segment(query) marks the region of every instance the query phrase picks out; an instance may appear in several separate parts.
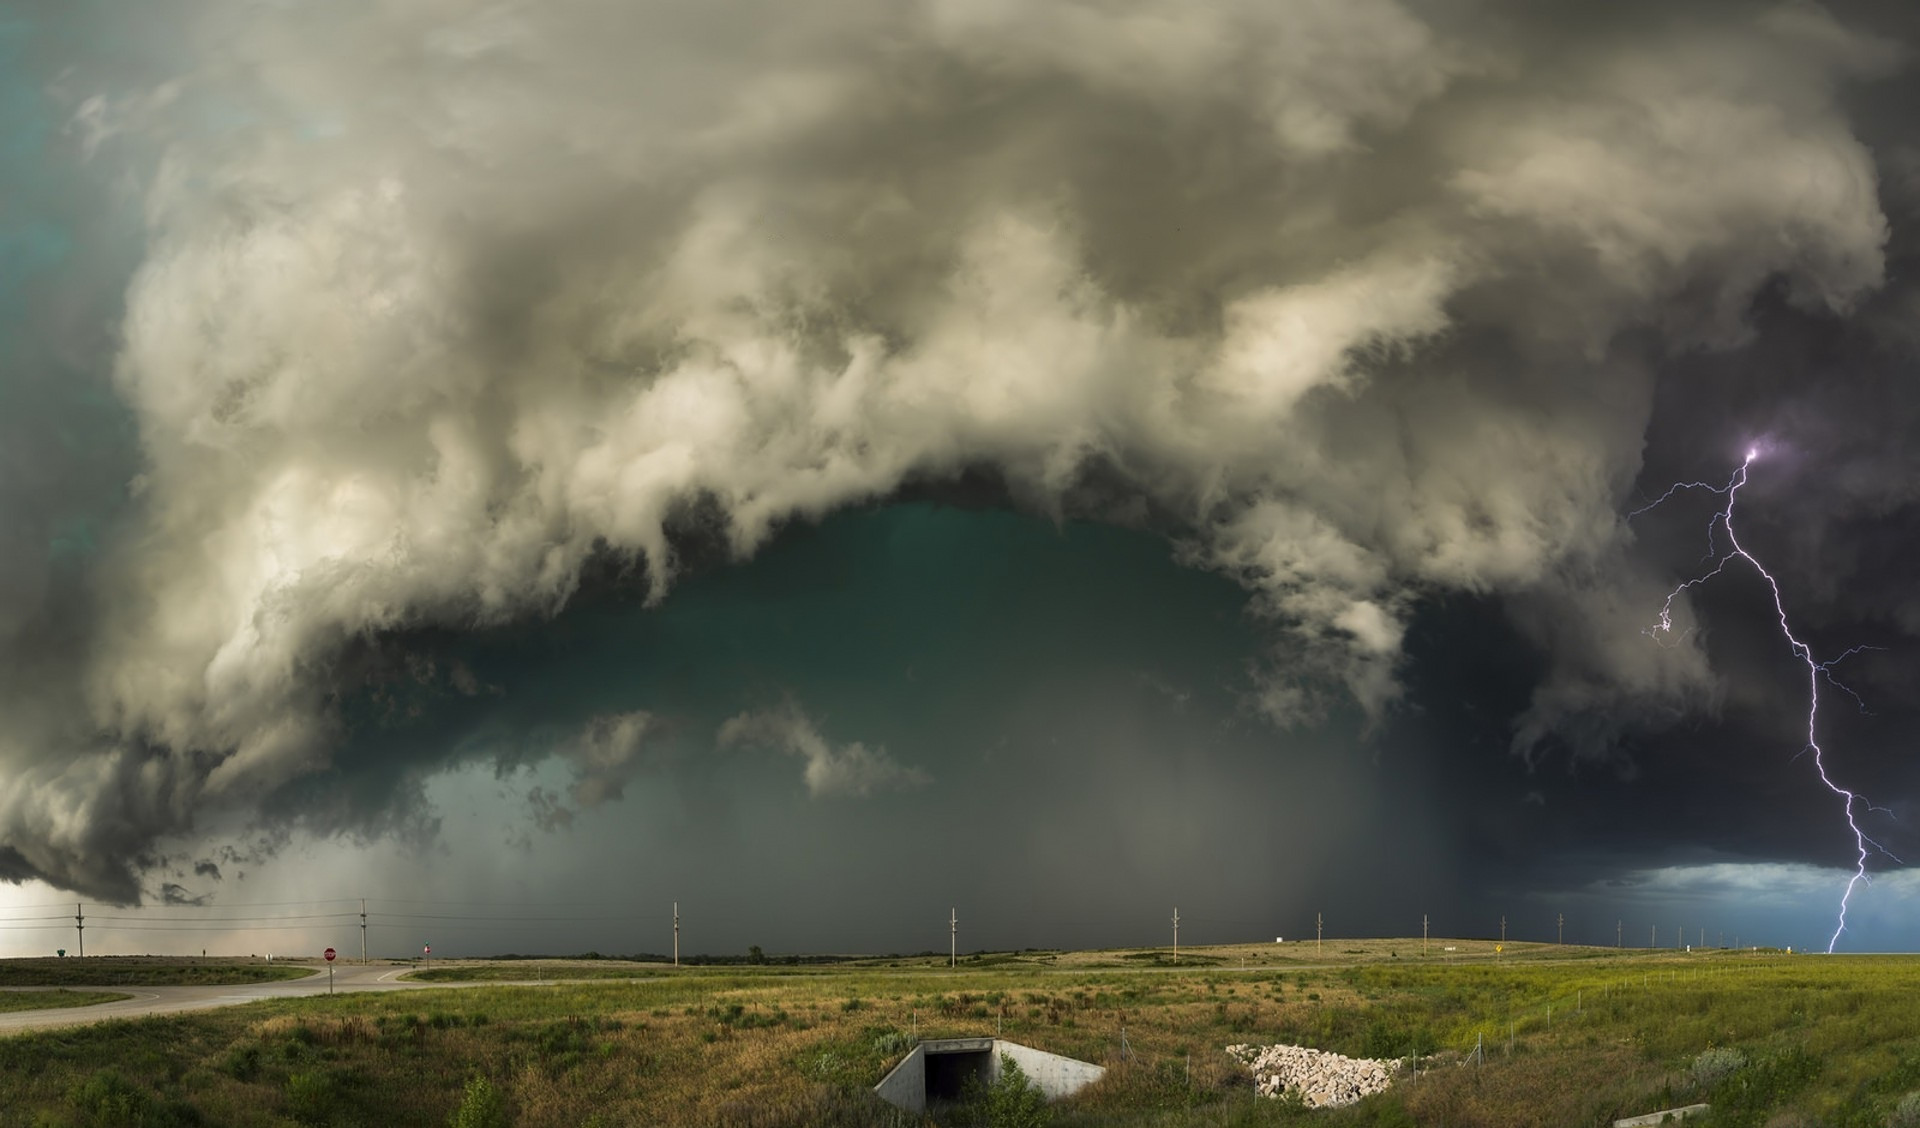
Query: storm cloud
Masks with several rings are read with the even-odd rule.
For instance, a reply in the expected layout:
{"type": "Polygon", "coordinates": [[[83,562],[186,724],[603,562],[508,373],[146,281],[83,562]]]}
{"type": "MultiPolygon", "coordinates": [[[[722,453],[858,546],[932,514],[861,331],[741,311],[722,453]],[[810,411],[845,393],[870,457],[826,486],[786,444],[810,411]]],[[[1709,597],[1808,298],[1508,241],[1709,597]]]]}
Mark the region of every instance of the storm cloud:
{"type": "MultiPolygon", "coordinates": [[[[555,617],[608,575],[668,602],[699,545],[738,561],[825,515],[984,474],[1023,511],[1124,522],[1170,539],[1183,562],[1235,580],[1269,641],[1246,698],[1267,723],[1305,727],[1353,708],[1377,731],[1407,700],[1410,629],[1435,600],[1492,600],[1538,668],[1494,753],[1633,768],[1626,739],[1720,709],[1742,686],[1680,603],[1681,642],[1653,647],[1641,632],[1679,571],[1682,530],[1644,532],[1621,519],[1660,475],[1722,474],[1755,433],[1828,468],[1841,444],[1808,421],[1831,399],[1857,418],[1912,350],[1913,299],[1887,280],[1919,191],[1914,143],[1873,109],[1875,89],[1904,86],[1907,45],[1875,12],[1806,5],[1413,4],[1388,0],[644,4],[598,0],[273,3],[174,0],[143,17],[170,28],[148,72],[80,58],[46,80],[66,132],[46,144],[81,177],[112,175],[145,224],[100,387],[126,416],[127,487],[85,559],[58,557],[52,510],[66,504],[12,437],[0,469],[0,639],[9,676],[0,735],[0,875],[133,900],[161,844],[273,819],[286,794],[342,771],[369,646],[416,632],[487,632],[555,617]],[[1844,335],[1881,367],[1848,383],[1714,370],[1772,333],[1844,335]],[[1661,428],[1710,416],[1707,391],[1765,405],[1688,455],[1661,428]]],[[[865,743],[834,744],[795,707],[735,717],[715,741],[800,756],[811,795],[860,794],[941,779],[865,743]]],[[[551,830],[633,785],[658,719],[630,711],[582,719],[578,737],[546,744],[566,789],[535,788],[533,820],[551,830]]],[[[1827,541],[1871,557],[1871,527],[1916,501],[1893,442],[1853,460],[1814,537],[1789,538],[1801,574],[1827,541]]],[[[1817,594],[1829,624],[1882,616],[1887,640],[1920,632],[1915,606],[1837,587],[1817,594]]],[[[430,774],[471,752],[413,747],[405,771],[430,774]]],[[[351,806],[401,804],[415,791],[394,786],[351,806]]]]}

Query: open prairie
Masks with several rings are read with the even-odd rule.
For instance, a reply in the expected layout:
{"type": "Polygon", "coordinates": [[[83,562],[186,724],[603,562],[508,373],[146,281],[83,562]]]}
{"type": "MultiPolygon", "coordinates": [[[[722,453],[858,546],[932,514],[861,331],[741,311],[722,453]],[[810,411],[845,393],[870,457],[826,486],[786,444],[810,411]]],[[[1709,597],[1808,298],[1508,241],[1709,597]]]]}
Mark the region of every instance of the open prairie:
{"type": "Polygon", "coordinates": [[[962,957],[956,969],[926,957],[697,969],[614,961],[492,961],[420,970],[428,979],[512,981],[404,992],[274,1000],[175,1017],[129,1020],[0,1038],[0,1123],[48,1125],[208,1124],[893,1125],[970,1122],[966,1108],[922,1120],[877,1103],[869,1090],[918,1038],[992,1034],[1109,1067],[1105,1079],[1048,1110],[1055,1125],[1586,1125],[1703,1100],[1714,1108],[1698,1125],[1887,1125],[1919,1103],[1920,959],[1587,948],[1452,941],[1374,940],[1182,950],[986,953],[962,957]],[[1316,1111],[1253,1096],[1247,1073],[1223,1048],[1278,1041],[1406,1063],[1390,1091],[1345,1109],[1316,1111]]]}

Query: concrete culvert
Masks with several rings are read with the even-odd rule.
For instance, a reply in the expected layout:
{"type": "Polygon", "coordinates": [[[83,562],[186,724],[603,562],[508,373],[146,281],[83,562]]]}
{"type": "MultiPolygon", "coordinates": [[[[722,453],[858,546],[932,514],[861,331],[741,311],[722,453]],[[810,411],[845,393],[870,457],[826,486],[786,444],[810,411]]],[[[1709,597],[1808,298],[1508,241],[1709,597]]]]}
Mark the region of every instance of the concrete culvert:
{"type": "Polygon", "coordinates": [[[888,1103],[908,1111],[925,1112],[930,1102],[953,1103],[965,1096],[970,1079],[985,1087],[1000,1079],[1002,1055],[1010,1058],[1049,1101],[1071,1095],[1105,1075],[1104,1067],[996,1038],[923,1040],[873,1088],[876,1094],[888,1103]]]}
{"type": "Polygon", "coordinates": [[[924,1089],[926,1102],[945,1101],[958,1101],[965,1095],[970,1081],[980,1086],[986,1086],[993,1081],[998,1063],[991,1049],[991,1040],[984,1040],[988,1046],[978,1049],[952,1049],[926,1051],[924,1089]]]}

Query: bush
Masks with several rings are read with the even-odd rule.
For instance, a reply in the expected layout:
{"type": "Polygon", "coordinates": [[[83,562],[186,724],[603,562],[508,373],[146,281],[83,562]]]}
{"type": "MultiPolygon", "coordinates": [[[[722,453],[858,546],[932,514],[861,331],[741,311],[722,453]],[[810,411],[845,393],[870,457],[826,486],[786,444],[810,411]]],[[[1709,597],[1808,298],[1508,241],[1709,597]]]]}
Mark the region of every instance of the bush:
{"type": "Polygon", "coordinates": [[[449,1119],[450,1128],[508,1128],[510,1123],[503,1098],[485,1077],[476,1075],[467,1082],[462,1102],[449,1119]]]}
{"type": "Polygon", "coordinates": [[[145,1121],[154,1102],[146,1091],[135,1086],[114,1070],[104,1069],[96,1072],[70,1094],[70,1102],[76,1110],[103,1123],[130,1124],[145,1121]]]}
{"type": "Polygon", "coordinates": [[[982,1089],[974,1082],[968,1103],[977,1109],[978,1123],[986,1128],[1044,1128],[1052,1122],[1051,1110],[1047,1107],[1044,1095],[1026,1076],[1016,1061],[1009,1055],[1001,1054],[999,1077],[982,1089]]]}
{"type": "Polygon", "coordinates": [[[1696,1057],[1691,1065],[1689,1073],[1693,1085],[1701,1089],[1709,1089],[1736,1073],[1746,1065],[1746,1056],[1738,1050],[1730,1048],[1710,1048],[1696,1057]]]}
{"type": "Polygon", "coordinates": [[[295,1072],[287,1079],[285,1092],[287,1111],[291,1117],[304,1123],[323,1124],[331,1119],[337,1095],[333,1077],[322,1069],[295,1072]]]}
{"type": "Polygon", "coordinates": [[[221,1066],[222,1070],[239,1081],[250,1082],[259,1075],[263,1056],[260,1046],[254,1043],[232,1047],[221,1066]]]}
{"type": "Polygon", "coordinates": [[[1920,1128],[1920,1092],[1911,1092],[1904,1095],[1897,1104],[1889,1121],[1890,1128],[1920,1128]]]}

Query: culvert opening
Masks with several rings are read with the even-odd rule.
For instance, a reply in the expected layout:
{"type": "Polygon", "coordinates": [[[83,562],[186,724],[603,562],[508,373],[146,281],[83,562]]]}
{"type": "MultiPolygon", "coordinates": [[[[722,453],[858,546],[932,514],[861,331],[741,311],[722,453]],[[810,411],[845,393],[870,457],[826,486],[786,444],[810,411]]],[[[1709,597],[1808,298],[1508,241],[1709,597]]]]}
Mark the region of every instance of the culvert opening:
{"type": "Polygon", "coordinates": [[[874,1086],[875,1093],[890,1105],[922,1113],[932,1104],[947,1105],[965,1100],[972,1085],[989,1086],[1000,1078],[1002,1054],[1017,1064],[1027,1080],[1049,1101],[1072,1095],[1104,1074],[1104,1067],[999,1039],[981,1037],[921,1041],[874,1086]]]}
{"type": "Polygon", "coordinates": [[[968,1095],[969,1079],[982,1088],[992,1081],[993,1058],[990,1050],[982,1050],[929,1051],[926,1056],[924,1093],[926,1102],[958,1102],[968,1095]]]}

